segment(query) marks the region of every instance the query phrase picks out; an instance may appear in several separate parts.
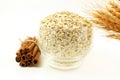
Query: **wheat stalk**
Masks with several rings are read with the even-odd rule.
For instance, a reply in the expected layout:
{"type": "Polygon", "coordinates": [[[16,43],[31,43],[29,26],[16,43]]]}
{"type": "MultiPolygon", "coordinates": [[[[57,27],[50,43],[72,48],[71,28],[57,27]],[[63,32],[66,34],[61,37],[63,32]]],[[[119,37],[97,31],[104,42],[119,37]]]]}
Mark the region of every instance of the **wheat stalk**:
{"type": "MultiPolygon", "coordinates": [[[[94,18],[92,21],[97,24],[102,25],[100,27],[108,31],[112,31],[115,32],[120,33],[120,6],[116,3],[114,1],[110,1],[108,5],[109,6],[105,6],[107,7],[103,10],[96,10],[95,13],[94,11],[92,15],[94,18]]],[[[118,34],[109,34],[111,35],[107,35],[107,37],[111,37],[117,39],[119,39],[120,41],[120,34],[116,35],[118,34]]],[[[120,0],[119,0],[119,4],[120,2],[120,0]]]]}
{"type": "Polygon", "coordinates": [[[108,12],[110,13],[117,18],[120,19],[120,12],[117,12],[112,8],[107,7],[108,12]]]}
{"type": "Polygon", "coordinates": [[[103,26],[105,27],[101,27],[108,30],[112,30],[116,32],[120,32],[120,21],[116,20],[116,18],[109,14],[105,14],[107,13],[103,11],[96,11],[96,13],[93,13],[93,16],[98,19],[95,21],[94,19],[95,24],[97,21],[97,25],[98,23],[103,26]]]}
{"type": "Polygon", "coordinates": [[[120,8],[114,1],[110,1],[109,4],[111,7],[112,8],[117,12],[120,12],[120,8]]]}
{"type": "Polygon", "coordinates": [[[108,37],[120,40],[120,34],[111,34],[109,35],[106,36],[108,37]]]}

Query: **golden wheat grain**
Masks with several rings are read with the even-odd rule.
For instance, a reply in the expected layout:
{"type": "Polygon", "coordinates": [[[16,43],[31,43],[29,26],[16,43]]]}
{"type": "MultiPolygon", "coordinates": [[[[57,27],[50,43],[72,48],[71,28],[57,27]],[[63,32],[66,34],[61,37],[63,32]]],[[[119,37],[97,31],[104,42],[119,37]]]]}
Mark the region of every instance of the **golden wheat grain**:
{"type": "Polygon", "coordinates": [[[93,13],[93,15],[96,19],[97,17],[97,21],[94,20],[94,24],[95,23],[106,27],[101,27],[108,30],[112,30],[116,32],[120,32],[120,25],[119,27],[120,23],[116,23],[116,22],[111,19],[113,18],[109,19],[106,17],[109,15],[103,15],[106,13],[102,12],[99,11],[99,14],[97,10],[97,13],[93,13]],[[102,14],[101,15],[101,13],[102,13],[102,14]]]}
{"type": "Polygon", "coordinates": [[[111,34],[109,35],[106,36],[108,37],[120,40],[120,34],[111,34]]]}
{"type": "Polygon", "coordinates": [[[106,11],[108,10],[105,11],[101,10],[96,12],[98,13],[98,14],[106,20],[111,21],[109,22],[113,22],[120,25],[120,19],[118,19],[112,15],[111,15],[106,11]]]}
{"type": "Polygon", "coordinates": [[[98,27],[105,29],[104,30],[116,32],[118,33],[114,34],[107,35],[107,37],[118,39],[120,40],[120,5],[118,3],[120,3],[120,0],[119,1],[117,0],[119,2],[116,3],[115,1],[110,1],[108,5],[109,6],[105,6],[107,7],[103,10],[97,10],[93,13],[92,17],[93,15],[94,19],[92,21],[96,24],[102,25],[98,27]]]}
{"type": "Polygon", "coordinates": [[[106,30],[112,30],[112,26],[111,25],[107,23],[102,21],[103,20],[91,20],[95,23],[100,25],[102,25],[97,27],[102,28],[106,30]],[[107,27],[106,28],[106,26],[107,26],[107,27]]]}
{"type": "Polygon", "coordinates": [[[113,8],[107,7],[106,6],[107,11],[112,15],[119,19],[120,21],[120,13],[115,11],[113,8]]]}
{"type": "Polygon", "coordinates": [[[120,12],[120,8],[114,1],[110,1],[109,3],[112,8],[117,12],[120,12]]]}
{"type": "Polygon", "coordinates": [[[120,29],[118,29],[118,26],[113,24],[114,23],[112,23],[108,21],[104,20],[104,22],[101,20],[91,20],[95,23],[101,25],[100,27],[99,25],[99,27],[109,31],[112,30],[110,31],[120,32],[120,29]]]}

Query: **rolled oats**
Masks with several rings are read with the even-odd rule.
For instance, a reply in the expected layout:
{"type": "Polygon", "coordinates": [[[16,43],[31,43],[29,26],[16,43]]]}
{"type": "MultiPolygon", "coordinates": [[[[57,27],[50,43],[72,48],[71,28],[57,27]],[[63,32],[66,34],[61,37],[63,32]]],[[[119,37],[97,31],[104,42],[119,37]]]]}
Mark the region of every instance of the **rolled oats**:
{"type": "Polygon", "coordinates": [[[68,58],[77,57],[84,54],[84,53],[89,47],[91,43],[92,29],[92,25],[89,21],[82,17],[77,14],[67,11],[64,11],[62,12],[58,12],[48,16],[44,19],[41,22],[41,23],[39,31],[39,43],[42,50],[49,55],[54,56],[52,57],[64,58],[68,58]]]}

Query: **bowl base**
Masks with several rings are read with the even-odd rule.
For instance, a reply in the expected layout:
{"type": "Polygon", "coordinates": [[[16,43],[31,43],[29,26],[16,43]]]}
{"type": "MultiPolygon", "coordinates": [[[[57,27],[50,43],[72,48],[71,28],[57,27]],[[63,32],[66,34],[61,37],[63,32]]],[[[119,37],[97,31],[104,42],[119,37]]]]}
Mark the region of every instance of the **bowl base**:
{"type": "Polygon", "coordinates": [[[65,70],[73,69],[77,68],[81,65],[82,61],[80,60],[81,61],[68,62],[55,61],[51,60],[53,61],[49,61],[48,64],[49,66],[56,69],[65,70]]]}

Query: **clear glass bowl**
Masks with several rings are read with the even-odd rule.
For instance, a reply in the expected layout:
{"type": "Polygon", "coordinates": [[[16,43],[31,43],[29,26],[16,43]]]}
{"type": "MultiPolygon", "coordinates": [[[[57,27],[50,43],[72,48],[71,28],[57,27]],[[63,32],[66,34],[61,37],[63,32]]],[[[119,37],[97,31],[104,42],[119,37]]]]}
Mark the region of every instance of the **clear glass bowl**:
{"type": "Polygon", "coordinates": [[[41,49],[42,53],[44,53],[46,57],[47,55],[48,64],[52,67],[62,69],[71,69],[79,66],[80,63],[82,59],[83,59],[90,49],[91,42],[92,36],[92,27],[91,23],[84,18],[74,13],[68,12],[68,11],[66,12],[59,12],[54,14],[47,17],[43,20],[41,22],[41,26],[40,26],[38,39],[39,45],[41,49]]]}

